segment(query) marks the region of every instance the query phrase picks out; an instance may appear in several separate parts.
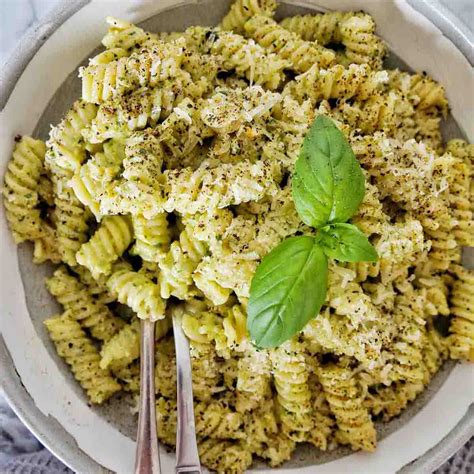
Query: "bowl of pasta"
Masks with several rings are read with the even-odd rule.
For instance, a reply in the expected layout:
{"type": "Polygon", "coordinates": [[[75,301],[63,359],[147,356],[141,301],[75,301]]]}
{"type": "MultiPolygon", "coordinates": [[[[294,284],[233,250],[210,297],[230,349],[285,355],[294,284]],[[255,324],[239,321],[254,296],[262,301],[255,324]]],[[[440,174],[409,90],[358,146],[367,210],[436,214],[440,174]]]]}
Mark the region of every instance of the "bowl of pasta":
{"type": "Polygon", "coordinates": [[[474,156],[472,47],[468,33],[439,6],[416,2],[222,0],[107,2],[82,0],[65,4],[28,35],[1,78],[2,215],[0,381],[14,409],[41,441],[77,472],[133,471],[140,352],[139,319],[156,319],[156,408],[163,472],[173,472],[176,429],[176,374],[171,318],[178,311],[191,347],[196,425],[201,462],[212,472],[385,472],[432,471],[473,434],[473,420],[474,302],[472,184],[474,156]]]}

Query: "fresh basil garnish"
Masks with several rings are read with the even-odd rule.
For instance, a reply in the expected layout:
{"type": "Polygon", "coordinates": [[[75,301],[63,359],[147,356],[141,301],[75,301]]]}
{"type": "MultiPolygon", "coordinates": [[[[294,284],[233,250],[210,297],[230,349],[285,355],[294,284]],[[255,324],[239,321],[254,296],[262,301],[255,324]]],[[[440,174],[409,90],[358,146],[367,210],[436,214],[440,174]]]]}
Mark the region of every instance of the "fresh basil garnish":
{"type": "Polygon", "coordinates": [[[265,256],[257,269],[251,285],[251,295],[248,308],[249,317],[248,326],[253,341],[260,347],[274,347],[279,345],[301,330],[307,322],[317,315],[325,299],[327,280],[327,259],[322,250],[315,242],[314,237],[306,236],[300,236],[287,239],[265,256]]]}
{"type": "Polygon", "coordinates": [[[337,223],[328,225],[321,229],[318,235],[320,244],[325,254],[329,257],[342,262],[355,262],[362,261],[373,262],[377,261],[378,257],[376,250],[369,241],[366,235],[355,226],[347,223],[337,223]]]}
{"type": "Polygon", "coordinates": [[[311,318],[317,316],[325,300],[327,287],[328,257],[344,262],[367,261],[376,261],[377,254],[365,235],[353,225],[344,223],[355,214],[363,198],[365,189],[364,175],[347,140],[330,119],[323,116],[318,116],[304,140],[300,156],[296,163],[292,181],[292,191],[296,209],[303,222],[319,230],[316,236],[299,236],[286,239],[264,257],[257,269],[251,284],[247,324],[252,341],[259,347],[276,347],[299,332],[311,318]]]}
{"type": "Polygon", "coordinates": [[[357,210],[363,198],[365,189],[363,172],[349,144],[332,120],[320,114],[316,119],[305,137],[300,156],[296,163],[292,184],[293,197],[297,211],[303,222],[315,228],[319,228],[329,223],[338,222],[345,222],[352,217],[357,210]]]}

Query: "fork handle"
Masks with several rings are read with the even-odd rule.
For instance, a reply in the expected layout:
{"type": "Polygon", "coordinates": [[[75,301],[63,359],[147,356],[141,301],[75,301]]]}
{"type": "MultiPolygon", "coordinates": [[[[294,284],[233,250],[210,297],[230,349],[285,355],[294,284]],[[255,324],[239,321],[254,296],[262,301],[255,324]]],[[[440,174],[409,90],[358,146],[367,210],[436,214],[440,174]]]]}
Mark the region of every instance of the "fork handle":
{"type": "Polygon", "coordinates": [[[176,352],[177,376],[177,395],[178,417],[176,445],[176,474],[201,474],[201,469],[196,438],[193,398],[191,362],[189,343],[181,327],[181,314],[173,314],[173,328],[176,352]]]}
{"type": "Polygon", "coordinates": [[[155,323],[149,320],[141,320],[141,335],[140,339],[141,349],[140,374],[140,405],[138,425],[135,467],[135,474],[161,474],[156,424],[155,385],[155,347],[155,323]]]}

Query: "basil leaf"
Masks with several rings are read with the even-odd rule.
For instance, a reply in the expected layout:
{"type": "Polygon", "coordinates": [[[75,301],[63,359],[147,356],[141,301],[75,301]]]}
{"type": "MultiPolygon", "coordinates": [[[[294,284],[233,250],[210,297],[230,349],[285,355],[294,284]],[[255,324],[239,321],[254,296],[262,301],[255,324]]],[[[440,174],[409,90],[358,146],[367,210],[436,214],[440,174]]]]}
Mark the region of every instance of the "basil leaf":
{"type": "Polygon", "coordinates": [[[257,346],[264,348],[275,347],[289,339],[303,328],[309,320],[317,315],[325,299],[327,284],[327,259],[314,237],[306,236],[300,236],[287,239],[265,256],[257,269],[251,284],[247,324],[251,338],[257,346]]]}
{"type": "Polygon", "coordinates": [[[372,262],[377,261],[378,257],[376,250],[369,241],[366,235],[355,226],[351,224],[343,223],[337,223],[325,227],[318,233],[319,242],[327,256],[342,262],[352,262],[367,261],[372,262]]]}
{"type": "Polygon", "coordinates": [[[313,227],[319,228],[329,223],[346,221],[355,214],[363,198],[365,189],[364,178],[361,168],[349,144],[332,120],[320,114],[316,119],[305,137],[299,158],[296,163],[292,183],[293,197],[297,211],[304,223],[313,227]]]}

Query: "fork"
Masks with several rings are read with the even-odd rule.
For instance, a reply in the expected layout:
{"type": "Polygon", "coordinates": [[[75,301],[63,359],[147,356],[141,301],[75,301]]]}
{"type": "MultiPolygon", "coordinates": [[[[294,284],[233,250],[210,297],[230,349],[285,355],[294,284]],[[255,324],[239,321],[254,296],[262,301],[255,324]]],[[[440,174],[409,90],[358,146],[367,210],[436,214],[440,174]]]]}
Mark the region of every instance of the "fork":
{"type": "Polygon", "coordinates": [[[177,375],[177,413],[178,418],[177,422],[176,453],[176,474],[201,474],[201,469],[197,445],[194,413],[190,349],[188,340],[184,333],[181,325],[182,315],[182,311],[175,310],[172,317],[174,337],[176,353],[177,375]]]}
{"type": "Polygon", "coordinates": [[[141,331],[140,340],[141,350],[140,373],[140,392],[139,413],[136,454],[135,463],[135,474],[160,474],[161,470],[156,425],[155,384],[155,322],[148,320],[141,320],[141,331]]]}

